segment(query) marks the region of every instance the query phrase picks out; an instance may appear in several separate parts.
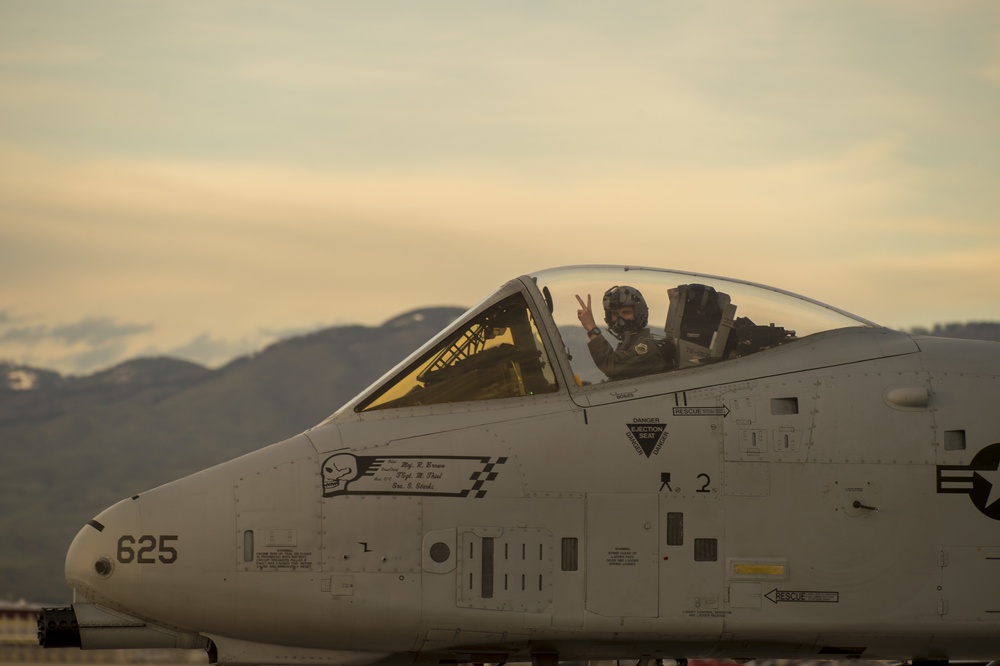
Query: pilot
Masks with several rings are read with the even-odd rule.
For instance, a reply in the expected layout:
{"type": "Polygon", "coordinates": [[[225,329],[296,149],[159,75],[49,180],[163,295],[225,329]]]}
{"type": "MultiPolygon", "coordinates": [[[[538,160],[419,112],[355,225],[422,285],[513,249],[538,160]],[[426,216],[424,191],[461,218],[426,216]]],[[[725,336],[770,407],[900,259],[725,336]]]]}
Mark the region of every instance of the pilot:
{"type": "Polygon", "coordinates": [[[578,317],[589,336],[588,348],[597,367],[612,380],[624,379],[666,371],[668,365],[659,347],[648,329],[648,307],[640,291],[631,286],[614,286],[606,291],[603,298],[605,319],[609,332],[621,342],[614,349],[596,325],[591,305],[591,297],[588,293],[586,304],[578,294],[576,297],[580,306],[578,317]]]}

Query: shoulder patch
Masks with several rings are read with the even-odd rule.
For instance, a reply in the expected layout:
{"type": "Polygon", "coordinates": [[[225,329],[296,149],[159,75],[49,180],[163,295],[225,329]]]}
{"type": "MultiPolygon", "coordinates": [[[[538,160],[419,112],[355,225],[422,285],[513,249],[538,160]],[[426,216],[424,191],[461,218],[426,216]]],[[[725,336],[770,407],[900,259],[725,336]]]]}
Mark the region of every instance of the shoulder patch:
{"type": "Polygon", "coordinates": [[[641,355],[645,355],[648,351],[648,345],[645,343],[640,343],[635,346],[635,352],[641,355]]]}

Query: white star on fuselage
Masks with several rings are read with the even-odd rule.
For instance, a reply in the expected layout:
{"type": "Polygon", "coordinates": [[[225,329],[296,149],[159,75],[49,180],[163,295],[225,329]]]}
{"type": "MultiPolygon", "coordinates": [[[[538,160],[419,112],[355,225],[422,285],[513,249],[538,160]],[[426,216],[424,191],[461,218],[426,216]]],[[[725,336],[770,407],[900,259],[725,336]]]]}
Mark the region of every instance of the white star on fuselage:
{"type": "Polygon", "coordinates": [[[990,493],[983,509],[987,509],[996,502],[1000,500],[1000,469],[996,470],[977,470],[973,473],[982,478],[991,485],[990,493]]]}

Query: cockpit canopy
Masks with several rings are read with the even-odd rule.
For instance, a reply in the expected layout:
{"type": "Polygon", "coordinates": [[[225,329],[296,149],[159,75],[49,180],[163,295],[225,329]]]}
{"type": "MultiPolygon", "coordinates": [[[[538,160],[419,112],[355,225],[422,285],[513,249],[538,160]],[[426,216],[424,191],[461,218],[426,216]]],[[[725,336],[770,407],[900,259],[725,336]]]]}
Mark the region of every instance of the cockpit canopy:
{"type": "Polygon", "coordinates": [[[655,365],[658,373],[689,369],[743,357],[825,331],[849,327],[874,327],[873,323],[809,299],[769,287],[711,276],[649,268],[602,266],[583,266],[545,270],[510,283],[471,311],[402,364],[354,407],[356,412],[492,399],[518,398],[556,392],[562,383],[579,387],[611,380],[600,370],[588,347],[589,336],[579,319],[580,301],[591,301],[595,320],[612,348],[619,342],[601,326],[606,320],[602,300],[607,289],[625,285],[640,293],[648,313],[648,344],[643,353],[662,354],[663,362],[655,365]],[[572,377],[560,377],[558,360],[572,369],[572,377]]]}
{"type": "MultiPolygon", "coordinates": [[[[596,383],[608,380],[594,363],[587,348],[588,336],[578,319],[578,294],[585,303],[590,294],[595,318],[602,329],[605,315],[602,305],[603,294],[613,286],[628,285],[641,293],[648,308],[648,328],[659,349],[667,358],[668,371],[695,367],[744,356],[825,331],[858,326],[877,326],[871,322],[807,298],[766,286],[712,276],[650,268],[603,266],[584,266],[546,270],[531,276],[544,296],[556,328],[570,354],[573,371],[581,383],[596,383]]],[[[618,341],[604,333],[613,344],[618,341]]]]}

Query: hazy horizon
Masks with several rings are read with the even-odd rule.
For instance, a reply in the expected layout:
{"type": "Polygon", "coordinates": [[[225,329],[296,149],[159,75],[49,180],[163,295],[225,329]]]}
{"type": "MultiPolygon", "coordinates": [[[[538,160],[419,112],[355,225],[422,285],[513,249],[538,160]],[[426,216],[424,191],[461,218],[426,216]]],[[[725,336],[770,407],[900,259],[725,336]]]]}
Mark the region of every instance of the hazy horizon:
{"type": "MultiPolygon", "coordinates": [[[[342,326],[379,326],[410,312],[434,308],[451,307],[463,311],[467,309],[460,306],[427,306],[396,315],[379,324],[365,324],[358,322],[349,322],[298,331],[290,331],[262,341],[256,346],[248,346],[244,349],[230,348],[230,356],[219,356],[216,349],[200,357],[198,347],[191,345],[168,351],[143,354],[117,359],[109,365],[95,365],[80,369],[62,368],[54,366],[35,365],[1,357],[0,364],[7,363],[17,366],[26,366],[36,369],[56,372],[65,377],[86,376],[112,368],[120,364],[145,358],[159,358],[164,357],[194,363],[213,370],[223,367],[236,360],[262,351],[269,346],[283,341],[342,326]]],[[[1000,325],[1000,319],[990,321],[983,320],[960,322],[936,322],[932,325],[907,327],[899,330],[907,332],[925,332],[929,334],[942,333],[948,326],[968,326],[977,324],[1000,325]]]]}
{"type": "Polygon", "coordinates": [[[293,334],[345,323],[374,325],[426,303],[476,303],[511,278],[555,265],[631,264],[723,275],[791,290],[895,329],[1000,319],[1000,122],[1000,4],[979,1],[703,2],[420,3],[332,4],[309,0],[137,3],[120,0],[10,0],[0,10],[0,358],[79,373],[143,355],[180,355],[214,365],[293,334]]]}

